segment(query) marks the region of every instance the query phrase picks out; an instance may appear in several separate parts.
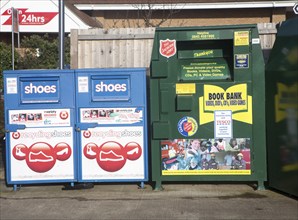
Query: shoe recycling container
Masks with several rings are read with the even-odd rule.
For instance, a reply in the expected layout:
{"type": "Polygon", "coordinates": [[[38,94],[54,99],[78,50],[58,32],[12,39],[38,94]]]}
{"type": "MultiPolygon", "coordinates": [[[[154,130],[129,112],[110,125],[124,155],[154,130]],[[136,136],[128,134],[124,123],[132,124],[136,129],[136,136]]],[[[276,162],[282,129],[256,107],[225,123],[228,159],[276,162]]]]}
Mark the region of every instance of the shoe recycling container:
{"type": "Polygon", "coordinates": [[[256,181],[260,190],[266,180],[265,113],[264,62],[260,45],[260,41],[256,25],[238,25],[236,26],[193,27],[175,28],[157,28],[155,34],[151,65],[150,80],[150,116],[152,164],[152,180],[156,182],[155,189],[162,189],[162,181],[256,181]]]}
{"type": "Polygon", "coordinates": [[[77,82],[76,97],[77,121],[76,127],[79,152],[79,172],[78,177],[80,182],[140,182],[143,184],[148,179],[147,154],[147,129],[146,84],[146,68],[135,68],[133,69],[88,69],[76,70],[76,84],[77,82]]]}
{"type": "Polygon", "coordinates": [[[268,180],[269,186],[285,193],[298,197],[298,157],[297,130],[298,124],[297,122],[298,98],[298,17],[287,20],[279,26],[275,42],[266,67],[266,93],[267,139],[268,165],[268,180]]]}
{"type": "Polygon", "coordinates": [[[75,104],[75,88],[74,71],[66,70],[23,70],[19,71],[4,71],[4,101],[6,140],[6,155],[7,159],[6,174],[8,184],[12,184],[16,187],[21,184],[61,182],[72,182],[76,181],[76,155],[74,125],[75,116],[74,112],[75,104]]]}

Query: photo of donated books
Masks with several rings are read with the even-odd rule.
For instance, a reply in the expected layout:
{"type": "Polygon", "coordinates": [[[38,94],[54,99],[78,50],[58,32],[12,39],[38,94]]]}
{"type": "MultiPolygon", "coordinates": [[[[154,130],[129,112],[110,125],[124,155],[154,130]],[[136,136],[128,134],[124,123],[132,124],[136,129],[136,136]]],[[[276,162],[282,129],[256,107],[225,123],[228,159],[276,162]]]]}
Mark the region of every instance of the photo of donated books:
{"type": "Polygon", "coordinates": [[[250,170],[250,138],[228,138],[226,139],[183,139],[165,140],[161,141],[162,170],[166,170],[250,170]]]}

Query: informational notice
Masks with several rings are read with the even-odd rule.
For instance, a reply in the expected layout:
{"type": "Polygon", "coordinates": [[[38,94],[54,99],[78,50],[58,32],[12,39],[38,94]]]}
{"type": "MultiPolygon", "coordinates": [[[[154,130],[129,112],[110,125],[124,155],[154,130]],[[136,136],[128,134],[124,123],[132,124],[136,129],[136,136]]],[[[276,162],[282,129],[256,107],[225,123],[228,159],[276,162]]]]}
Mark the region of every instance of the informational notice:
{"type": "Polygon", "coordinates": [[[249,31],[236,31],[238,32],[234,32],[234,46],[248,46],[249,44],[249,31]]]}
{"type": "Polygon", "coordinates": [[[206,40],[219,39],[220,35],[220,31],[190,31],[185,34],[187,34],[187,38],[191,40],[206,40]]]}
{"type": "Polygon", "coordinates": [[[78,92],[81,93],[88,93],[89,91],[89,84],[88,77],[78,77],[78,92]]]}
{"type": "Polygon", "coordinates": [[[195,83],[177,83],[176,86],[176,94],[181,94],[179,95],[186,94],[195,94],[196,92],[196,87],[195,83]]]}
{"type": "Polygon", "coordinates": [[[198,59],[196,63],[193,59],[191,63],[187,63],[182,61],[181,70],[181,79],[186,80],[209,80],[222,79],[226,79],[230,77],[230,73],[229,68],[225,60],[221,58],[211,60],[207,59],[201,60],[199,60],[198,59]]]}
{"type": "Polygon", "coordinates": [[[16,94],[18,93],[17,84],[18,86],[17,80],[18,79],[14,77],[12,78],[6,78],[6,93],[9,94],[16,94]]]}
{"type": "Polygon", "coordinates": [[[232,125],[233,121],[232,120],[232,111],[214,111],[214,137],[217,138],[232,138],[232,130],[233,132],[232,125]]]}

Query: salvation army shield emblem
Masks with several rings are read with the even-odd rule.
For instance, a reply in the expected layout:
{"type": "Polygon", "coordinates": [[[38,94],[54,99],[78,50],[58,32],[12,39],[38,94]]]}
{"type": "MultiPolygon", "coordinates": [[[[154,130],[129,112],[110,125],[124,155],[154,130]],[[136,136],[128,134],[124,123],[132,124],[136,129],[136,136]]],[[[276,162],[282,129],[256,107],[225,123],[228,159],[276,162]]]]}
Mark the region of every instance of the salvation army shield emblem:
{"type": "Polygon", "coordinates": [[[171,57],[175,55],[177,50],[176,49],[176,40],[171,40],[168,39],[164,40],[160,40],[160,44],[159,51],[161,55],[167,58],[171,57]]]}

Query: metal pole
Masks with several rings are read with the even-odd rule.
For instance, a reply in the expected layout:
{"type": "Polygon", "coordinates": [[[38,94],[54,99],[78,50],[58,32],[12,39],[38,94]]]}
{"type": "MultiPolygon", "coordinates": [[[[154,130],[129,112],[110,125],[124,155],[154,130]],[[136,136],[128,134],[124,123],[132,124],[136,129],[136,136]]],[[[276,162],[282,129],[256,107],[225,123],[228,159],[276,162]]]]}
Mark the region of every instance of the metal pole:
{"type": "Polygon", "coordinates": [[[19,13],[17,9],[17,26],[18,30],[17,28],[18,40],[18,46],[16,47],[20,48],[20,36],[19,23],[19,13]]]}
{"type": "Polygon", "coordinates": [[[12,18],[12,70],[14,70],[14,30],[15,32],[14,27],[14,8],[11,8],[12,18]]]}
{"type": "Polygon", "coordinates": [[[64,69],[64,37],[65,33],[64,22],[64,0],[59,0],[59,69],[64,69]]]}

